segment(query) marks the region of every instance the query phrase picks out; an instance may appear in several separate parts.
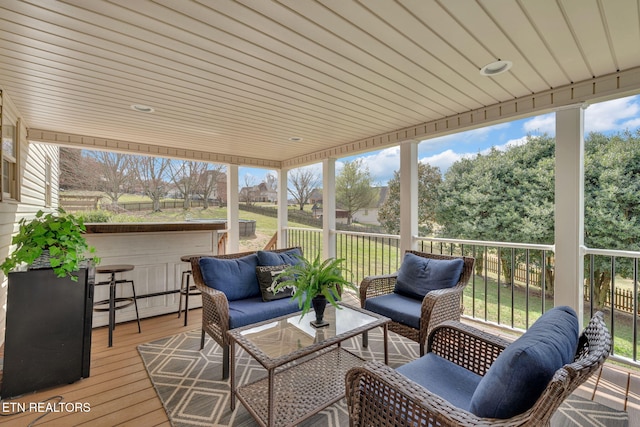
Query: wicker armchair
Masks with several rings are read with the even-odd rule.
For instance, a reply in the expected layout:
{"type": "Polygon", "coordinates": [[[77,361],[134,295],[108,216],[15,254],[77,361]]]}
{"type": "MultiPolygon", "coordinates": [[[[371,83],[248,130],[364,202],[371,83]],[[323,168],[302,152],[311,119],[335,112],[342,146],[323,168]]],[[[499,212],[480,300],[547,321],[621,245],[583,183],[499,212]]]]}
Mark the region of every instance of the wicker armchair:
{"type": "MultiPolygon", "coordinates": [[[[229,377],[229,340],[227,334],[229,328],[229,304],[227,298],[224,293],[208,286],[204,282],[199,263],[201,256],[191,257],[192,273],[195,285],[202,295],[202,305],[203,309],[202,318],[202,323],[201,344],[200,349],[204,349],[205,333],[215,340],[223,348],[223,373],[222,378],[225,379],[229,377]]],[[[255,251],[246,252],[213,256],[213,258],[224,259],[234,259],[253,254],[255,251]]],[[[270,250],[270,252],[284,252],[295,248],[283,248],[285,249],[270,250]]]]}
{"type": "MultiPolygon", "coordinates": [[[[420,327],[417,329],[393,319],[388,328],[392,331],[418,343],[420,347],[420,356],[424,355],[424,346],[429,332],[437,325],[447,320],[459,320],[463,309],[461,303],[463,290],[472,276],[475,259],[470,257],[460,257],[412,251],[406,251],[421,257],[442,260],[451,260],[460,258],[464,260],[463,270],[458,283],[452,288],[436,290],[428,293],[422,301],[420,321],[420,327]]],[[[397,279],[397,273],[388,275],[372,276],[364,278],[359,288],[361,307],[365,308],[366,299],[393,293],[397,279]]],[[[363,336],[363,346],[368,347],[366,332],[363,336]]]]}
{"type": "MultiPolygon", "coordinates": [[[[378,362],[367,362],[364,367],[351,369],[346,376],[346,394],[351,426],[436,426],[538,426],[549,425],[553,413],[570,394],[604,364],[611,348],[611,337],[604,323],[602,313],[598,312],[581,334],[573,363],[568,364],[557,370],[555,374],[533,406],[523,413],[508,419],[482,418],[455,406],[389,367],[378,362]]],[[[435,329],[430,336],[427,350],[471,371],[483,376],[497,357],[509,343],[502,339],[457,322],[446,322],[435,329]]]]}

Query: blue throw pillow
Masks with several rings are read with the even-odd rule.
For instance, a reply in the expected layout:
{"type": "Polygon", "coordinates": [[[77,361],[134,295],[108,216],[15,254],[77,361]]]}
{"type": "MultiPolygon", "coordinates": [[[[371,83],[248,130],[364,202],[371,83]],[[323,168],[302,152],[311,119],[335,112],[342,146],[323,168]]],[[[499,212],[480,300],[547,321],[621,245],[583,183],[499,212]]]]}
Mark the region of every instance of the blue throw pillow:
{"type": "Polygon", "coordinates": [[[261,251],[257,251],[258,265],[263,266],[274,266],[286,264],[290,265],[294,265],[300,263],[300,259],[297,257],[302,255],[300,248],[295,248],[285,251],[281,252],[261,251]]]}
{"type": "Polygon", "coordinates": [[[204,282],[208,286],[223,292],[229,301],[255,297],[261,295],[256,273],[256,268],[258,264],[258,258],[254,253],[243,257],[232,259],[221,259],[205,257],[200,259],[199,264],[204,282]]]}
{"type": "Polygon", "coordinates": [[[522,413],[531,408],[540,396],[558,369],[573,361],[577,349],[579,333],[579,324],[575,312],[570,307],[562,306],[551,309],[538,319],[526,333],[506,348],[494,362],[476,388],[470,403],[470,412],[480,417],[506,419],[522,413]]]}
{"type": "Polygon", "coordinates": [[[450,288],[454,286],[458,283],[463,269],[464,261],[460,258],[452,260],[444,260],[432,259],[419,256],[412,253],[406,253],[398,273],[396,285],[394,291],[398,293],[409,297],[421,299],[430,291],[439,289],[450,288]]]}

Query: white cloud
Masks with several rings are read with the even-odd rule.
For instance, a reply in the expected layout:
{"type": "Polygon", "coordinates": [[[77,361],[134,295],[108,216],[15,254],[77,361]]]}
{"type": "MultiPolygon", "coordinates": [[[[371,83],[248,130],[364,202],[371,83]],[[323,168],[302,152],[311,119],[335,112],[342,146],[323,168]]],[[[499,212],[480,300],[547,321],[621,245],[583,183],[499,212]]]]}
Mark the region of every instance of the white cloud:
{"type": "MultiPolygon", "coordinates": [[[[510,148],[523,145],[527,142],[527,135],[516,139],[512,139],[508,141],[504,144],[495,146],[493,148],[497,149],[499,151],[505,151],[510,148]]],[[[490,147],[489,149],[484,150],[480,153],[482,154],[486,154],[490,151],[490,147]]]]}
{"type": "Polygon", "coordinates": [[[444,151],[444,152],[427,157],[421,158],[419,161],[422,163],[428,164],[435,167],[439,167],[442,173],[443,173],[454,163],[462,158],[474,155],[475,154],[459,154],[450,149],[444,151]]]}
{"type": "Polygon", "coordinates": [[[639,97],[627,97],[599,103],[591,105],[585,110],[585,132],[592,132],[621,131],[629,128],[638,126],[638,120],[637,116],[640,111],[640,106],[637,102],[639,97]],[[635,122],[635,126],[629,124],[635,122]]]}
{"type": "Polygon", "coordinates": [[[531,119],[524,122],[523,128],[526,133],[538,134],[547,133],[551,135],[555,135],[555,113],[545,114],[546,115],[537,116],[531,119]]]}

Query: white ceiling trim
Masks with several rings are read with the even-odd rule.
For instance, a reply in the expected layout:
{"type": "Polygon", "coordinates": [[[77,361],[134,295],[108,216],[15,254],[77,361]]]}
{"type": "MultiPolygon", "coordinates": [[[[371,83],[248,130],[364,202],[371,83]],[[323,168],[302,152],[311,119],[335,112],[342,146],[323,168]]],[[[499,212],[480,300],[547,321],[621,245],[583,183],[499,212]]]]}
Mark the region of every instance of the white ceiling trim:
{"type": "Polygon", "coordinates": [[[281,162],[238,156],[219,154],[209,152],[167,147],[155,145],[110,139],[37,129],[28,129],[27,139],[31,142],[53,144],[88,150],[99,150],[162,157],[227,164],[273,169],[281,169],[281,162]]]}
{"type": "Polygon", "coordinates": [[[640,86],[640,67],[538,93],[467,112],[424,123],[365,139],[334,147],[283,161],[281,167],[289,169],[321,161],[326,158],[338,158],[387,147],[411,140],[420,141],[513,120],[547,113],[572,104],[599,102],[619,97],[638,94],[640,86]]]}

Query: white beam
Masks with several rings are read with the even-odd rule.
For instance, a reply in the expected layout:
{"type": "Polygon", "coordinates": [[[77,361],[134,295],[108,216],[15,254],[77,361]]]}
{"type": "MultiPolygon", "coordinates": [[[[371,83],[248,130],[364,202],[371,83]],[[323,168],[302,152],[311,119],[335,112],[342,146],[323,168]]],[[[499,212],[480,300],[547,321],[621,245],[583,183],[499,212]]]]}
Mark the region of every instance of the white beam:
{"type": "Polygon", "coordinates": [[[335,166],[336,158],[327,158],[322,161],[323,173],[323,206],[322,210],[323,214],[323,257],[327,259],[332,257],[336,257],[336,242],[334,232],[336,228],[336,170],[335,166]]]}
{"type": "Polygon", "coordinates": [[[555,270],[554,305],[567,305],[575,309],[579,319],[583,318],[583,300],[584,259],[582,253],[584,241],[584,109],[582,106],[564,109],[556,112],[556,154],[555,177],[555,270]]]}
{"type": "Polygon", "coordinates": [[[407,141],[400,144],[400,249],[402,254],[407,250],[414,249],[414,236],[418,236],[418,143],[415,141],[407,141]]]}
{"type": "Polygon", "coordinates": [[[228,231],[227,253],[235,253],[239,252],[239,167],[230,163],[227,167],[227,225],[228,231]]]}
{"type": "Polygon", "coordinates": [[[277,242],[278,248],[283,248],[288,247],[288,237],[286,232],[286,228],[288,225],[288,169],[282,169],[278,171],[277,194],[277,212],[278,217],[277,222],[277,242]]]}

